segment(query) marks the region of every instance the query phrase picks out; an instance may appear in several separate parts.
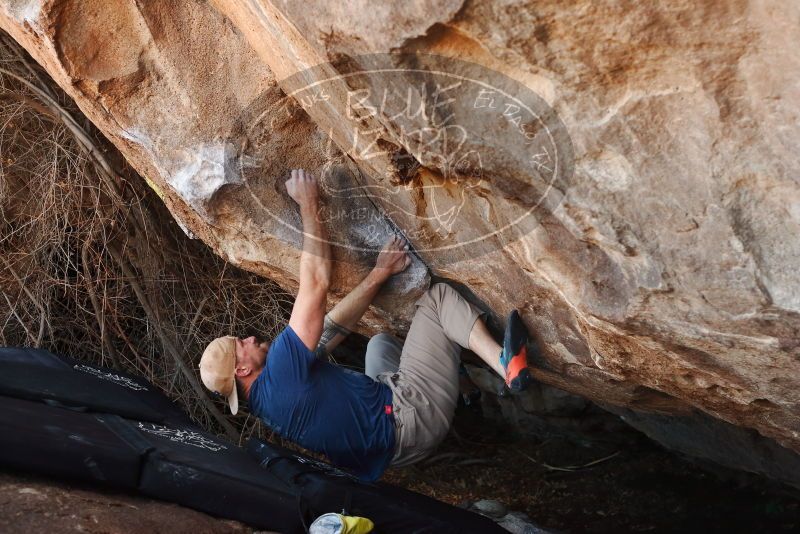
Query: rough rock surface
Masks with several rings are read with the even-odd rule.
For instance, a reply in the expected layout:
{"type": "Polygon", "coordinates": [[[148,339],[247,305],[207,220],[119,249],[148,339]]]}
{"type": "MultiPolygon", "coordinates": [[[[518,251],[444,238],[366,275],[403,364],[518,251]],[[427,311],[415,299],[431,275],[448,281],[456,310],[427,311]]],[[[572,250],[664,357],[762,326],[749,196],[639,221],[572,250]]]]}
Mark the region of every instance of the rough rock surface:
{"type": "MultiPolygon", "coordinates": [[[[213,247],[222,257],[291,288],[296,286],[301,233],[274,222],[276,217],[299,224],[299,215],[285,191],[276,192],[291,168],[321,169],[324,165],[333,172],[346,174],[349,165],[335,148],[326,148],[326,136],[299,110],[289,113],[272,103],[280,101],[281,92],[270,69],[261,62],[233,25],[206,3],[193,0],[138,3],[129,0],[48,2],[14,0],[0,3],[0,22],[77,102],[81,109],[114,143],[163,198],[179,223],[213,247]],[[243,127],[242,118],[252,106],[266,115],[269,131],[255,133],[243,127]],[[236,157],[246,143],[259,160],[242,163],[258,172],[244,173],[236,157]]],[[[337,249],[339,264],[334,282],[337,296],[354,286],[365,273],[375,244],[382,242],[394,229],[365,199],[336,199],[332,211],[367,210],[373,226],[367,233],[357,226],[330,225],[334,242],[371,241],[363,250],[337,249]]],[[[427,268],[417,260],[382,298],[400,304],[372,310],[365,323],[372,328],[389,325],[400,332],[407,324],[411,303],[427,283],[427,268]]]]}
{"type": "MultiPolygon", "coordinates": [[[[500,317],[517,306],[538,338],[544,357],[534,363],[540,380],[605,404],[661,416],[690,417],[696,410],[779,444],[789,451],[800,452],[800,193],[799,57],[788,52],[800,39],[800,5],[790,1],[673,2],[667,5],[596,2],[516,1],[396,3],[260,0],[135,2],[131,0],[1,0],[0,25],[24,45],[161,194],[178,221],[229,260],[294,288],[297,276],[297,216],[280,185],[289,168],[306,166],[347,191],[364,190],[367,195],[327,195],[333,241],[361,246],[336,246],[338,296],[357,282],[381,238],[398,227],[410,237],[420,259],[371,312],[363,331],[389,327],[401,332],[412,314],[414,297],[427,283],[427,269],[465,284],[500,317]],[[554,109],[571,141],[570,171],[540,184],[514,151],[503,150],[507,123],[482,121],[461,102],[447,104],[477,134],[464,148],[481,152],[479,180],[448,180],[449,162],[436,157],[445,146],[435,114],[406,120],[385,112],[351,117],[348,84],[336,76],[375,66],[360,54],[396,52],[395,67],[414,67],[402,53],[425,52],[472,62],[521,83],[554,109]],[[329,79],[327,97],[319,101],[285,98],[305,86],[329,79]],[[368,158],[354,139],[367,130],[382,150],[368,158]],[[515,221],[514,230],[453,250],[447,243],[465,243],[515,221]],[[424,146],[402,134],[408,125],[434,135],[424,146]],[[443,213],[457,216],[430,230],[443,213]]],[[[686,440],[659,433],[662,442],[687,451],[686,440]]],[[[800,472],[785,472],[782,478],[800,485],[800,472]]],[[[774,473],[752,462],[738,466],[774,473]]],[[[380,89],[381,78],[361,80],[380,89]]]]}

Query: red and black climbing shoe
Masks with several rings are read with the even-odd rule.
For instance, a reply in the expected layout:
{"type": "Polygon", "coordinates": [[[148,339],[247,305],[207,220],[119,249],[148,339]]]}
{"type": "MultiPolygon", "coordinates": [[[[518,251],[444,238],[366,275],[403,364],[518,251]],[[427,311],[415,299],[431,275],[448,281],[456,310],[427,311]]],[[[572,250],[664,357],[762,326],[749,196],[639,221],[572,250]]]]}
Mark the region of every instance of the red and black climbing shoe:
{"type": "Polygon", "coordinates": [[[503,348],[500,355],[500,361],[505,370],[505,381],[508,388],[516,393],[525,390],[531,382],[532,378],[527,365],[527,352],[528,332],[517,311],[515,309],[509,316],[507,320],[503,343],[503,348]]]}

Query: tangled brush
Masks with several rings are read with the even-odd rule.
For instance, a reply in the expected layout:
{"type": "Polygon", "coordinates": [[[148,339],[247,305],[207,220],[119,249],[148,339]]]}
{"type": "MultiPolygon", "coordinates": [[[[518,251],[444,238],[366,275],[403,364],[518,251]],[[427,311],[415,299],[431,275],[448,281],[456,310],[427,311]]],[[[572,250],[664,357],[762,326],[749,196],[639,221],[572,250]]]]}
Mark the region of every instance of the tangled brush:
{"type": "Polygon", "coordinates": [[[9,36],[0,34],[0,345],[39,347],[80,359],[143,375],[180,403],[200,425],[237,441],[264,431],[257,420],[226,415],[220,403],[208,397],[198,379],[197,362],[207,342],[224,334],[274,336],[286,321],[291,298],[272,283],[225,263],[200,242],[186,236],[158,198],[67,97],[9,36]]]}

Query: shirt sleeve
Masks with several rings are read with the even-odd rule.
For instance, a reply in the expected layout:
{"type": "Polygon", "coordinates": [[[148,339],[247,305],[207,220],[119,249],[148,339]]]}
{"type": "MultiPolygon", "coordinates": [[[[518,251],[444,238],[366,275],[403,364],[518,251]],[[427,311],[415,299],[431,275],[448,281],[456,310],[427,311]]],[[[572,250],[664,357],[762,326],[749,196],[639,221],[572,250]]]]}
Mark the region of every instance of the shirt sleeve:
{"type": "Polygon", "coordinates": [[[267,359],[267,365],[269,373],[273,380],[282,381],[304,382],[308,379],[309,369],[316,360],[315,353],[308,349],[289,325],[275,339],[270,348],[267,359]]]}

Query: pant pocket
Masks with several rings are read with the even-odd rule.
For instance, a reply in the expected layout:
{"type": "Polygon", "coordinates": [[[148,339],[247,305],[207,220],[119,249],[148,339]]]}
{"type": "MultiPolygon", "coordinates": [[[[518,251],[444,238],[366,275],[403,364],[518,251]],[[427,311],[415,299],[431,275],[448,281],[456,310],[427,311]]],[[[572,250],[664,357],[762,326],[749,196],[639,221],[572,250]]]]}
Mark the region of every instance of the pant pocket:
{"type": "Polygon", "coordinates": [[[406,455],[410,450],[416,446],[417,442],[417,430],[416,411],[414,407],[410,406],[403,406],[396,415],[399,425],[399,432],[401,453],[401,457],[406,455]]]}

